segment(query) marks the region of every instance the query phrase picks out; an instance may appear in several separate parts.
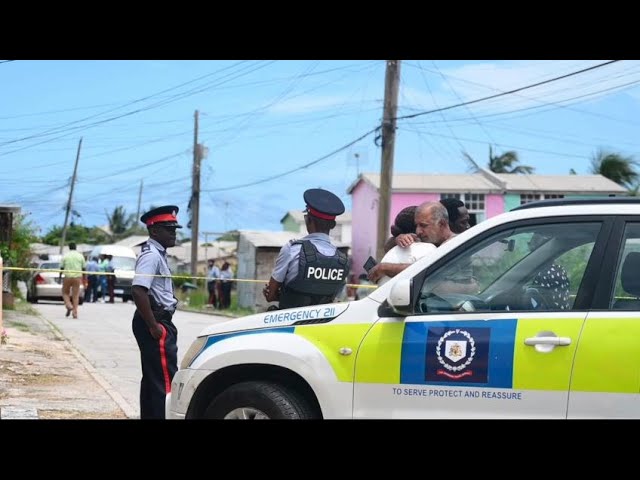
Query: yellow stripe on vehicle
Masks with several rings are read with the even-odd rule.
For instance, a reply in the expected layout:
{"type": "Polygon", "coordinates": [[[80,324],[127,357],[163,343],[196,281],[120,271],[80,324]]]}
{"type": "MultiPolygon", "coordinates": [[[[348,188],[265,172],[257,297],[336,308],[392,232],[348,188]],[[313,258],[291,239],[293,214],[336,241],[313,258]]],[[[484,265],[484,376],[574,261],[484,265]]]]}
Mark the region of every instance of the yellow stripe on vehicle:
{"type": "Polygon", "coordinates": [[[339,381],[349,382],[353,382],[355,364],[358,348],[363,337],[371,325],[366,323],[360,324],[340,324],[332,325],[328,324],[296,326],[294,333],[306,339],[314,345],[320,350],[332,367],[339,381]],[[340,350],[344,348],[350,349],[353,353],[346,355],[341,354],[340,350]]]}
{"type": "Polygon", "coordinates": [[[513,388],[527,390],[568,390],[571,378],[571,369],[585,315],[583,313],[580,318],[571,318],[519,319],[517,325],[514,349],[513,388]],[[571,344],[567,346],[554,346],[553,350],[546,353],[538,351],[534,346],[525,345],[525,339],[537,336],[545,332],[549,332],[549,336],[553,335],[571,338],[571,344]]]}
{"type": "Polygon", "coordinates": [[[400,375],[404,329],[406,324],[402,321],[390,323],[378,322],[367,335],[367,339],[358,355],[358,366],[355,377],[356,383],[372,383],[395,384],[400,383],[400,375]]]}
{"type": "Polygon", "coordinates": [[[571,388],[572,391],[629,393],[638,393],[640,389],[640,372],[638,368],[640,364],[640,318],[588,318],[580,340],[580,348],[576,357],[571,388]]]}

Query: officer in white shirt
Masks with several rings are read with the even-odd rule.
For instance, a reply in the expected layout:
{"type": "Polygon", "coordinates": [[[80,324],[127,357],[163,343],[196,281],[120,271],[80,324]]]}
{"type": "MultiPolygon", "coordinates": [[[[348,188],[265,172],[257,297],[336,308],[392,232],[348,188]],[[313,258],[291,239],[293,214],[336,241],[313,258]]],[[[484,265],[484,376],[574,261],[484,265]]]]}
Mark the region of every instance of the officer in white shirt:
{"type": "Polygon", "coordinates": [[[178,302],[174,294],[174,287],[166,255],[166,249],[176,245],[176,228],[183,228],[178,224],[176,215],[179,209],[175,206],[169,205],[154,209],[142,215],[140,219],[147,227],[150,239],[142,245],[141,252],[136,261],[135,274],[132,284],[132,294],[136,307],[132,325],[133,332],[141,352],[142,375],[140,397],[140,419],[165,419],[165,395],[171,391],[171,382],[178,368],[177,361],[177,328],[171,320],[178,302]]]}

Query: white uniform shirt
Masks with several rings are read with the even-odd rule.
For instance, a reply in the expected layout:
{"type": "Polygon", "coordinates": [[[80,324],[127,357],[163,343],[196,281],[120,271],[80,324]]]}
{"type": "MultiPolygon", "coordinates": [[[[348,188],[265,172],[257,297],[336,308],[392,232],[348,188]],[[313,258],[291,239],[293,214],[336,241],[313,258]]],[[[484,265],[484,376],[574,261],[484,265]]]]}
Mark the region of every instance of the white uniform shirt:
{"type": "MultiPolygon", "coordinates": [[[[436,249],[437,247],[430,243],[415,242],[407,247],[394,246],[382,259],[380,263],[412,264],[430,252],[436,249]]],[[[378,281],[378,285],[382,285],[388,281],[391,277],[385,276],[378,281]]]]}

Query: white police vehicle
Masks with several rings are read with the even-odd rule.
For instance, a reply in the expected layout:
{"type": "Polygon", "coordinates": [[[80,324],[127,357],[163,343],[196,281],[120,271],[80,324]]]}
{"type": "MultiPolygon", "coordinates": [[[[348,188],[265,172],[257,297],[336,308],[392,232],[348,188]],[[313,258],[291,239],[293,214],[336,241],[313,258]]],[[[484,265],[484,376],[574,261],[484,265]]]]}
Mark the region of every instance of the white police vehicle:
{"type": "Polygon", "coordinates": [[[167,418],[329,419],[374,418],[640,418],[640,201],[628,197],[596,200],[555,200],[526,205],[488,220],[443,244],[362,300],[255,314],[206,328],[187,351],[167,397],[167,418]]]}

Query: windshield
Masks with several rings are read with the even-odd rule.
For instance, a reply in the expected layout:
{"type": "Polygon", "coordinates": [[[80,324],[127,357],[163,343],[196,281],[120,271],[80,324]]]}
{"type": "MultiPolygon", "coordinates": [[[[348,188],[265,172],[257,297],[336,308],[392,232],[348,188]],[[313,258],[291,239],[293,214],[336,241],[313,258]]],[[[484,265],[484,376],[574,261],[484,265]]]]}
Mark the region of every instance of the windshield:
{"type": "Polygon", "coordinates": [[[40,264],[39,268],[44,269],[59,269],[60,267],[60,263],[58,262],[45,262],[40,264]]]}
{"type": "Polygon", "coordinates": [[[112,260],[112,264],[114,269],[129,270],[135,270],[135,264],[136,260],[134,258],[113,256],[112,260]]]}

